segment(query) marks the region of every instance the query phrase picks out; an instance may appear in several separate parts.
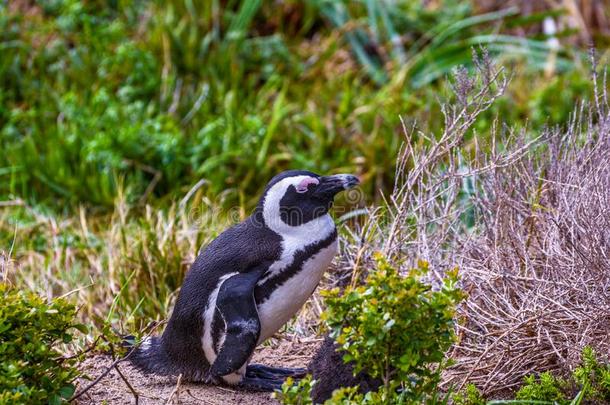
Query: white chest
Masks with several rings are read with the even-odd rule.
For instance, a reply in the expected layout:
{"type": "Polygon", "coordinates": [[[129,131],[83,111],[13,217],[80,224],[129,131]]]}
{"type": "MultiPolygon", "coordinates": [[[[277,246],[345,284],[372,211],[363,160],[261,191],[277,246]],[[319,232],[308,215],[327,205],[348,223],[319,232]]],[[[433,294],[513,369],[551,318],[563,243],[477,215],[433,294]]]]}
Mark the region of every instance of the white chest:
{"type": "Polygon", "coordinates": [[[266,301],[258,307],[259,318],[261,323],[261,334],[259,338],[259,344],[274,334],[296,314],[311,295],[319,283],[324,273],[332,261],[337,252],[337,241],[335,240],[328,246],[322,249],[304,262],[300,271],[281,285],[276,288],[266,301]]]}

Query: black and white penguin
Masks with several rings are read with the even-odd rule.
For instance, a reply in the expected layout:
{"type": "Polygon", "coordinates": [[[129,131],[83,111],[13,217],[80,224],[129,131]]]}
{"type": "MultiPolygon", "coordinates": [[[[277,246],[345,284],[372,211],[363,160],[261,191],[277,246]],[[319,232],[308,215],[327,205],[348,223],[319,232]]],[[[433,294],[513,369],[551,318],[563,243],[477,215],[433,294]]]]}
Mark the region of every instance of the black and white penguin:
{"type": "Polygon", "coordinates": [[[248,364],[256,347],[274,334],[294,316],[314,291],[337,251],[337,230],[329,212],[336,194],[360,183],[354,175],[321,176],[307,171],[287,171],[276,176],[270,181],[252,215],[242,222],[224,231],[201,252],[186,275],[172,314],[162,336],[147,338],[130,356],[131,363],[144,370],[164,375],[180,375],[187,380],[229,384],[248,389],[270,391],[279,388],[286,376],[303,376],[305,369],[286,369],[248,364]]]}

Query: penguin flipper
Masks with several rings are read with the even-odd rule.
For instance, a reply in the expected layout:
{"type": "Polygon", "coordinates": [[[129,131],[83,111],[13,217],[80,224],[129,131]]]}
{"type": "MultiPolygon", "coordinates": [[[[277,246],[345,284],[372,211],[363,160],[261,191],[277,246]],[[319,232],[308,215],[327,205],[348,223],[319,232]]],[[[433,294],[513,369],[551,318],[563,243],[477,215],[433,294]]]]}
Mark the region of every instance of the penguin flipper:
{"type": "Polygon", "coordinates": [[[260,272],[239,273],[224,282],[219,290],[216,303],[216,307],[225,323],[225,335],[224,340],[215,360],[210,369],[209,373],[211,377],[221,377],[239,370],[250,358],[256,347],[261,327],[254,296],[254,289],[260,276],[260,272]]]}

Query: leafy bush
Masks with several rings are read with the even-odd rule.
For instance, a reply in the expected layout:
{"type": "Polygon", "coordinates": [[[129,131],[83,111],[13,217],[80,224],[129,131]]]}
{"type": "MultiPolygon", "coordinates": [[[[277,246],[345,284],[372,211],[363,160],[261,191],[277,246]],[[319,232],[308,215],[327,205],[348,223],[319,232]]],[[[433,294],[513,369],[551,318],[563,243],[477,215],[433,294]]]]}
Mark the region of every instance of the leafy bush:
{"type": "Polygon", "coordinates": [[[279,400],[283,405],[309,405],[313,403],[310,394],[313,387],[316,381],[311,379],[312,377],[309,373],[307,376],[297,382],[296,382],[290,377],[288,377],[282,386],[282,390],[274,393],[273,397],[279,400]]]}
{"type": "MultiPolygon", "coordinates": [[[[567,379],[556,376],[549,372],[544,372],[537,375],[531,374],[524,377],[523,384],[515,394],[514,399],[510,400],[496,400],[489,402],[495,404],[527,404],[536,403],[554,405],[574,405],[583,403],[608,403],[610,399],[610,364],[602,363],[591,347],[585,347],[582,352],[581,363],[567,379]]],[[[468,384],[464,390],[451,396],[453,403],[457,405],[483,405],[487,403],[480,392],[474,384],[468,384]]]]}
{"type": "Polygon", "coordinates": [[[339,392],[333,397],[333,401],[341,399],[347,393],[350,398],[375,403],[391,403],[398,398],[407,402],[421,402],[434,392],[440,377],[440,371],[446,363],[444,355],[454,340],[454,309],[464,294],[456,287],[457,271],[448,272],[441,290],[435,291],[421,279],[429,272],[427,262],[420,261],[418,268],[413,269],[406,275],[399,274],[398,270],[379,254],[376,257],[377,268],[371,270],[363,286],[347,288],[342,294],[337,288],[325,293],[328,308],[324,315],[332,336],[345,352],[344,361],[354,363],[354,372],[366,371],[371,377],[380,379],[384,384],[377,393],[370,393],[363,397],[350,391],[339,392]]]}
{"type": "Polygon", "coordinates": [[[0,294],[2,302],[0,309],[0,404],[24,404],[41,403],[58,404],[70,398],[76,389],[72,383],[79,373],[73,364],[75,360],[63,358],[56,345],[72,342],[74,329],[86,332],[84,325],[74,323],[75,307],[60,298],[47,302],[35,294],[17,291],[0,282],[0,294]]]}
{"type": "MultiPolygon", "coordinates": [[[[454,324],[453,317],[456,304],[462,299],[463,294],[457,287],[457,271],[448,272],[440,290],[434,290],[422,280],[429,270],[427,262],[420,262],[419,267],[402,276],[381,254],[376,254],[376,268],[371,270],[364,285],[356,287],[348,287],[343,293],[337,288],[324,293],[327,307],[323,317],[331,331],[331,335],[345,353],[343,361],[353,363],[355,374],[363,371],[372,377],[382,381],[382,385],[377,392],[361,393],[354,387],[346,387],[336,391],[327,403],[334,404],[369,403],[375,404],[404,403],[421,403],[432,399],[437,390],[441,369],[447,364],[445,353],[454,340],[454,324]]],[[[299,392],[287,384],[283,390],[286,403],[293,403],[299,392]]],[[[305,384],[301,389],[310,389],[311,384],[305,384]]]]}
{"type": "Polygon", "coordinates": [[[485,405],[486,401],[485,400],[480,392],[474,384],[467,384],[466,389],[453,395],[452,399],[454,405],[485,405]]]}
{"type": "Polygon", "coordinates": [[[524,380],[524,384],[515,395],[515,398],[519,400],[530,400],[553,401],[560,403],[567,401],[564,392],[567,382],[554,376],[549,372],[544,372],[539,375],[537,379],[535,375],[526,376],[524,380]]]}
{"type": "Polygon", "coordinates": [[[590,346],[583,349],[581,365],[574,370],[572,377],[576,384],[581,387],[585,392],[585,398],[602,402],[610,401],[610,363],[604,364],[600,362],[596,353],[590,346]]]}

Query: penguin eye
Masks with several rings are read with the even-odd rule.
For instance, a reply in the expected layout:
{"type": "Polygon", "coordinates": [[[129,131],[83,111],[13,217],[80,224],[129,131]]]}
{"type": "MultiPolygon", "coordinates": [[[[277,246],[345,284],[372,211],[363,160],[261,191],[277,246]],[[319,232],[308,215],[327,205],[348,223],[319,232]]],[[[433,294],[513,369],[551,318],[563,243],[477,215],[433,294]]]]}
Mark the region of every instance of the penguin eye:
{"type": "Polygon", "coordinates": [[[319,184],[319,180],[314,178],[309,177],[300,181],[295,187],[297,193],[306,193],[308,190],[310,185],[317,185],[319,184]]]}

